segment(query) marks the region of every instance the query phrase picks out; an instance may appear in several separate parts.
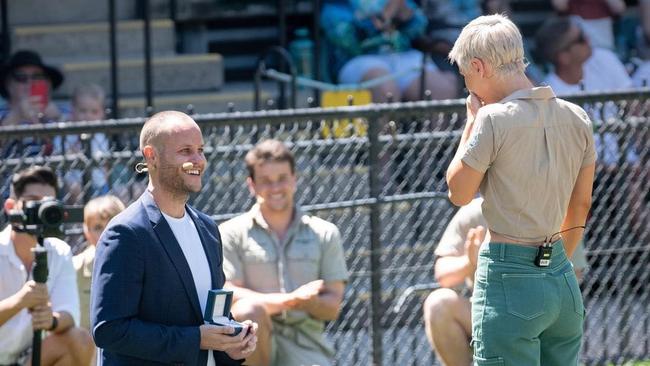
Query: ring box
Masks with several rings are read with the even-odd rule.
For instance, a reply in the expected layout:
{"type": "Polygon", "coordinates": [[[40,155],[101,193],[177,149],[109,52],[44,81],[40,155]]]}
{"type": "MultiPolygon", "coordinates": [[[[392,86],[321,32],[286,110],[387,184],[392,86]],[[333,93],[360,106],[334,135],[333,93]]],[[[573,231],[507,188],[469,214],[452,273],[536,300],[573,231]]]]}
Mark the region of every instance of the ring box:
{"type": "Polygon", "coordinates": [[[234,333],[228,335],[232,336],[236,336],[247,326],[230,318],[230,310],[232,303],[233,291],[220,289],[216,289],[212,290],[209,290],[204,316],[204,320],[211,324],[223,326],[229,326],[234,328],[234,333]]]}

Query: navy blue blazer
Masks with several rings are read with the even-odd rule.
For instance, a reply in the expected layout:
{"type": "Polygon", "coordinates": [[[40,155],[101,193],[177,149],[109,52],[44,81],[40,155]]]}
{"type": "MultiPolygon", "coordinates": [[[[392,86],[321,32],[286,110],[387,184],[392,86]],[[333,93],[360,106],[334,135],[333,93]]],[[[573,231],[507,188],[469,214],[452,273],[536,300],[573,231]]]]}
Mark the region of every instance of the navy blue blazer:
{"type": "MultiPolygon", "coordinates": [[[[200,349],[200,335],[199,326],[204,323],[197,293],[190,268],[172,231],[147,190],[140,198],[112,220],[98,242],[92,279],[91,318],[93,336],[96,344],[101,350],[100,358],[103,365],[206,365],[208,352],[200,349]]],[[[185,206],[196,226],[211,269],[212,288],[222,288],[225,280],[222,265],[222,253],[220,236],[216,224],[206,215],[189,206],[185,206]]],[[[239,365],[242,361],[231,360],[224,352],[214,351],[216,365],[239,365]]]]}

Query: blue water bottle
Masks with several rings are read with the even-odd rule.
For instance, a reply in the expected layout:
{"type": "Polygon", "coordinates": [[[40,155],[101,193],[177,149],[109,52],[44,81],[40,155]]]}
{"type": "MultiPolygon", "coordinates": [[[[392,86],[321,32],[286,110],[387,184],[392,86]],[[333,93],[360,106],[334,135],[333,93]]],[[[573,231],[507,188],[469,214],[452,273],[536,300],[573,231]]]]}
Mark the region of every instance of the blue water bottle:
{"type": "Polygon", "coordinates": [[[294,38],[289,45],[289,51],[292,56],[294,63],[295,63],[298,75],[307,78],[313,78],[313,53],[314,45],[309,36],[309,30],[306,28],[297,28],[294,33],[294,38]]]}

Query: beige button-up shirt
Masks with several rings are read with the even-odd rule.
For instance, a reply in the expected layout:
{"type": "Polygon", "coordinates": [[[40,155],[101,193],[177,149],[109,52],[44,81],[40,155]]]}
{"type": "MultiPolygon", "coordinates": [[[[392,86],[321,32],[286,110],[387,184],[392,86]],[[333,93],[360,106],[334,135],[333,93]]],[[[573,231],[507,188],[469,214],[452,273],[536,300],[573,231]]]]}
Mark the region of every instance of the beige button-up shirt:
{"type": "MultiPolygon", "coordinates": [[[[257,292],[266,293],[279,292],[288,293],[306,283],[321,279],[325,281],[348,281],[348,273],[339,230],[335,225],[317,217],[308,215],[297,209],[284,240],[280,240],[269,228],[261,213],[259,206],[255,205],[251,210],[220,225],[219,230],[221,234],[224,256],[223,268],[227,280],[241,282],[243,286],[257,292]]],[[[304,311],[288,311],[273,317],[275,333],[293,342],[291,347],[277,343],[284,349],[277,352],[285,353],[303,353],[304,359],[313,359],[317,356],[309,356],[308,352],[317,352],[332,356],[333,350],[323,337],[324,322],[310,317],[304,311]]]]}
{"type": "Polygon", "coordinates": [[[541,241],[559,230],[580,169],[595,162],[596,156],[591,122],[584,110],[579,106],[557,98],[550,87],[539,87],[530,89],[519,90],[499,102],[482,107],[477,114],[474,129],[462,161],[478,171],[486,173],[479,188],[484,199],[482,210],[491,231],[524,241],[541,241]]]}
{"type": "Polygon", "coordinates": [[[327,281],[347,281],[348,274],[339,231],[335,225],[317,217],[308,215],[297,209],[286,235],[282,241],[270,230],[260,211],[259,206],[255,204],[250,211],[221,224],[219,228],[221,235],[224,254],[224,272],[227,280],[241,282],[243,286],[257,292],[265,293],[278,292],[290,292],[308,282],[320,279],[327,281]]]}

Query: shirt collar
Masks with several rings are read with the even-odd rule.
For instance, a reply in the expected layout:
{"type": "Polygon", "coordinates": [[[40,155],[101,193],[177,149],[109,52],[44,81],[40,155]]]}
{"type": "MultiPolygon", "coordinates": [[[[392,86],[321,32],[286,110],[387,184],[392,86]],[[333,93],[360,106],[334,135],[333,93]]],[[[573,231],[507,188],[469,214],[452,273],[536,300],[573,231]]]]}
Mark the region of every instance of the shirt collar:
{"type": "Polygon", "coordinates": [[[0,232],[0,257],[5,257],[9,263],[11,263],[17,268],[21,268],[22,264],[23,264],[16,252],[13,241],[11,240],[11,236],[12,228],[10,224],[0,232]]]}
{"type": "Polygon", "coordinates": [[[521,89],[517,90],[500,101],[500,103],[505,103],[519,99],[551,99],[557,97],[550,86],[540,86],[527,89],[521,89]]]}
{"type": "Polygon", "coordinates": [[[10,235],[11,233],[11,225],[7,225],[0,233],[0,256],[15,256],[15,250],[14,250],[10,235]]]}
{"type": "MultiPolygon", "coordinates": [[[[259,204],[255,204],[250,210],[249,213],[251,220],[251,225],[256,224],[268,231],[269,227],[261,212],[259,204]]],[[[304,214],[302,210],[298,207],[294,207],[294,214],[293,219],[288,229],[289,232],[295,227],[302,223],[304,214]]]]}

